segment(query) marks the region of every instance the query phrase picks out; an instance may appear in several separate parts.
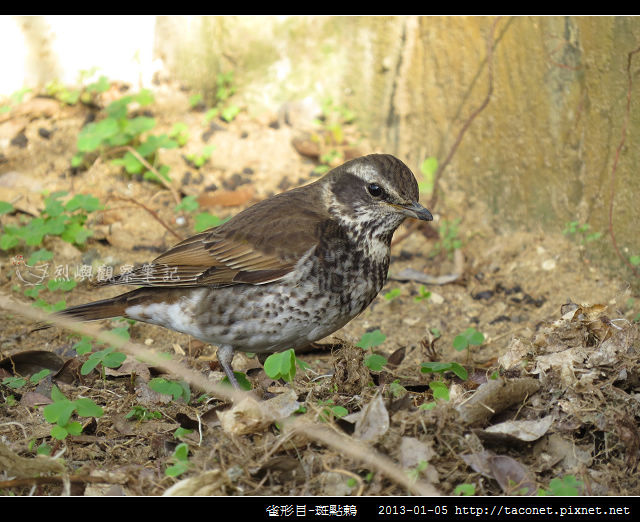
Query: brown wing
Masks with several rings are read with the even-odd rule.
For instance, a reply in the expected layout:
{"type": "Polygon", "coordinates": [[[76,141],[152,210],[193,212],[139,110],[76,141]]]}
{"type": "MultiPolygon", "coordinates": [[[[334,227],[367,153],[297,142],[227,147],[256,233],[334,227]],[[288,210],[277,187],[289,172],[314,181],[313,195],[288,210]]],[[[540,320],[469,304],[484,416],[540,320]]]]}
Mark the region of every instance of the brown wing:
{"type": "Polygon", "coordinates": [[[105,284],[126,284],[150,287],[183,287],[209,285],[224,286],[236,284],[263,284],[281,279],[292,270],[300,258],[316,244],[320,228],[330,218],[321,202],[321,189],[315,183],[273,197],[248,208],[224,224],[186,239],[158,257],[150,264],[140,266],[129,272],[110,280],[105,284]]]}

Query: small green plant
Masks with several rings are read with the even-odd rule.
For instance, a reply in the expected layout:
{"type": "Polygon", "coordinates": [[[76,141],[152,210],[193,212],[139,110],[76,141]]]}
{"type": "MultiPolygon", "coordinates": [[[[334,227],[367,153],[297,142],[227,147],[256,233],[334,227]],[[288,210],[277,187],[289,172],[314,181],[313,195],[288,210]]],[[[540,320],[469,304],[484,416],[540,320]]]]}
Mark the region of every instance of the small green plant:
{"type": "Polygon", "coordinates": [[[2,380],[2,384],[3,384],[13,389],[18,389],[26,385],[27,381],[24,377],[12,376],[10,377],[6,377],[2,380]]]}
{"type": "Polygon", "coordinates": [[[170,460],[173,464],[165,469],[165,475],[171,477],[176,477],[189,470],[192,466],[188,459],[189,451],[189,446],[185,443],[180,443],[175,449],[173,454],[170,460]]]}
{"type": "MultiPolygon", "coordinates": [[[[52,449],[48,444],[44,443],[42,443],[37,447],[36,452],[37,455],[43,455],[47,456],[51,455],[52,449]]],[[[36,442],[35,438],[29,441],[28,447],[29,451],[33,451],[35,447],[36,443],[36,442]]]]}
{"type": "Polygon", "coordinates": [[[410,479],[411,480],[415,482],[416,481],[417,481],[422,471],[424,471],[428,466],[428,462],[423,460],[421,460],[416,467],[408,471],[408,475],[410,479]]]}
{"type": "Polygon", "coordinates": [[[583,224],[578,221],[572,221],[566,223],[563,232],[564,235],[571,236],[579,239],[580,244],[585,244],[594,241],[598,239],[602,236],[602,232],[589,233],[590,225],[586,223],[583,224]]]}
{"type": "Polygon", "coordinates": [[[340,418],[345,416],[349,413],[347,409],[334,403],[333,399],[328,399],[319,401],[318,404],[322,409],[319,415],[319,420],[323,422],[327,422],[336,418],[340,418]]]}
{"type": "MultiPolygon", "coordinates": [[[[373,348],[382,344],[386,340],[386,336],[378,329],[364,334],[356,345],[358,347],[372,351],[373,348]]],[[[382,369],[388,362],[386,358],[378,354],[371,353],[364,359],[364,363],[371,371],[381,371],[382,369]]]]}
{"type": "Polygon", "coordinates": [[[25,95],[33,90],[30,88],[22,88],[12,93],[9,97],[9,103],[6,103],[0,106],[0,114],[4,114],[9,112],[12,108],[14,106],[21,104],[25,95]]]}
{"type": "Polygon", "coordinates": [[[129,419],[140,421],[140,422],[150,420],[162,418],[162,414],[158,411],[149,411],[144,407],[139,405],[135,405],[124,418],[129,419]]]}
{"type": "Polygon", "coordinates": [[[455,250],[461,248],[462,242],[458,236],[459,232],[458,228],[462,218],[457,218],[451,221],[443,219],[440,224],[439,229],[439,233],[440,239],[435,244],[429,255],[432,258],[442,253],[446,253],[449,258],[452,258],[455,250]]]}
{"type": "Polygon", "coordinates": [[[237,90],[234,84],[234,71],[229,71],[225,73],[218,73],[216,80],[216,88],[215,101],[214,105],[218,106],[232,96],[237,90]]]}
{"type": "Polygon", "coordinates": [[[289,349],[285,351],[271,354],[264,362],[264,371],[271,379],[282,379],[286,382],[292,382],[296,373],[296,359],[294,349],[289,349]]]}
{"type": "Polygon", "coordinates": [[[321,152],[319,159],[321,164],[316,167],[313,172],[320,175],[325,173],[332,167],[344,161],[344,156],[339,147],[344,144],[345,140],[344,133],[344,126],[353,123],[355,117],[355,113],[346,107],[334,103],[331,98],[327,98],[322,103],[322,119],[317,119],[313,122],[319,127],[319,131],[312,133],[311,140],[319,144],[321,152]]]}
{"type": "Polygon", "coordinates": [[[421,286],[419,290],[418,289],[419,295],[415,297],[414,296],[414,301],[417,302],[430,299],[431,295],[431,292],[427,290],[425,286],[421,286]]]}
{"type": "MultiPolygon", "coordinates": [[[[239,386],[242,390],[249,391],[252,389],[252,386],[246,375],[242,372],[238,372],[234,371],[234,375],[239,386]]],[[[226,376],[222,379],[221,383],[226,385],[231,386],[230,380],[226,376]]]]}
{"type": "Polygon", "coordinates": [[[51,374],[51,370],[45,368],[45,369],[42,370],[32,375],[29,379],[29,380],[32,384],[36,384],[38,383],[45,378],[50,374],[51,374]]]}
{"type": "Polygon", "coordinates": [[[169,137],[173,139],[177,142],[180,147],[183,147],[188,142],[189,138],[188,128],[186,124],[182,122],[176,122],[169,133],[169,137]]]}
{"type": "Polygon", "coordinates": [[[402,289],[400,288],[395,288],[384,294],[384,298],[389,301],[391,301],[397,297],[402,293],[402,289]]]}
{"type": "Polygon", "coordinates": [[[448,402],[450,398],[449,389],[444,382],[438,381],[433,381],[428,384],[433,393],[434,401],[427,403],[422,404],[419,409],[429,410],[434,409],[437,405],[437,400],[448,402]]]}
{"type": "Polygon", "coordinates": [[[195,168],[199,169],[208,161],[212,154],[216,146],[210,145],[206,145],[202,150],[200,154],[186,154],[185,157],[195,168]]]}
{"type": "Polygon", "coordinates": [[[453,494],[457,496],[474,496],[476,490],[474,484],[463,483],[456,486],[454,490],[453,494]]]}
{"type": "Polygon", "coordinates": [[[359,342],[355,345],[360,348],[367,349],[372,348],[380,345],[386,340],[386,336],[378,329],[377,329],[370,332],[364,333],[359,342]]]}
{"type": "Polygon", "coordinates": [[[45,87],[45,93],[50,96],[68,105],[74,105],[80,101],[85,104],[91,103],[94,99],[96,95],[107,91],[110,87],[110,82],[106,76],[100,76],[96,81],[84,86],[83,84],[90,78],[94,76],[97,71],[93,70],[80,71],[78,78],[78,83],[81,87],[71,88],[56,80],[49,82],[45,87]]]}
{"type": "Polygon", "coordinates": [[[173,434],[174,438],[179,439],[193,432],[193,431],[194,430],[181,427],[180,427],[175,430],[173,434]]]}
{"type": "Polygon", "coordinates": [[[580,495],[584,488],[584,483],[576,478],[574,475],[567,475],[562,478],[555,478],[550,481],[549,486],[549,491],[542,488],[538,490],[538,496],[576,496],[580,495]]]}
{"type": "Polygon", "coordinates": [[[185,211],[186,212],[193,212],[199,208],[199,204],[197,200],[196,196],[185,196],[181,201],[175,208],[175,212],[185,211]]]}
{"type": "Polygon", "coordinates": [[[189,97],[189,104],[192,109],[196,107],[201,103],[203,99],[203,95],[200,93],[195,93],[189,97]]]}
{"type": "Polygon", "coordinates": [[[468,373],[465,368],[458,363],[454,362],[450,362],[446,363],[442,362],[423,362],[421,366],[421,373],[434,373],[443,374],[448,371],[451,371],[461,379],[465,381],[468,377],[468,373]]]}
{"type": "Polygon", "coordinates": [[[80,417],[101,417],[103,414],[103,409],[90,399],[86,398],[81,398],[71,401],[64,396],[57,386],[53,385],[51,392],[51,398],[54,402],[44,407],[43,414],[47,422],[57,424],[50,431],[51,436],[58,440],[63,440],[69,435],[79,435],[82,431],[82,426],[79,422],[71,420],[71,416],[75,413],[80,417]]]}
{"type": "Polygon", "coordinates": [[[428,157],[420,164],[420,170],[423,176],[423,181],[418,182],[419,191],[422,193],[430,193],[433,191],[433,187],[435,174],[438,169],[438,162],[437,158],[433,157],[428,157]]]}
{"type": "Polygon", "coordinates": [[[241,109],[239,106],[226,103],[229,99],[236,91],[236,87],[234,84],[234,74],[232,70],[227,72],[218,74],[216,80],[216,88],[213,103],[213,107],[206,111],[204,118],[205,125],[212,119],[218,116],[226,122],[231,122],[240,113],[241,109]]]}
{"type": "Polygon", "coordinates": [[[184,381],[176,382],[161,378],[154,378],[149,381],[148,385],[150,389],[159,393],[172,396],[173,400],[177,400],[181,398],[187,403],[189,402],[191,396],[191,392],[188,384],[184,381]]]}
{"type": "Polygon", "coordinates": [[[462,333],[455,337],[453,342],[453,346],[456,351],[462,351],[466,349],[468,350],[470,346],[480,346],[484,342],[485,338],[483,334],[472,327],[468,328],[462,333]]]}
{"type": "Polygon", "coordinates": [[[84,355],[92,351],[92,345],[91,338],[87,336],[83,336],[80,341],[74,344],[73,348],[78,355],[84,355]]]}
{"type": "Polygon", "coordinates": [[[390,391],[394,398],[397,399],[402,397],[406,395],[407,391],[405,387],[401,385],[398,379],[397,379],[390,383],[389,388],[390,391]]]}
{"type": "Polygon", "coordinates": [[[640,255],[632,255],[634,256],[630,256],[629,260],[632,265],[635,266],[636,266],[640,265],[640,255]]]}
{"type": "MultiPolygon", "coordinates": [[[[69,193],[65,191],[59,191],[51,194],[44,200],[45,207],[40,216],[29,220],[23,220],[23,226],[5,225],[2,236],[0,236],[0,249],[9,250],[19,245],[36,246],[41,245],[45,236],[58,236],[70,243],[78,245],[84,245],[86,240],[94,233],[84,225],[89,213],[103,208],[98,199],[91,195],[77,194],[64,203],[60,200],[69,193]]],[[[44,249],[39,249],[34,260],[44,260],[52,258],[52,253],[44,249]]]]}
{"type": "Polygon", "coordinates": [[[227,106],[220,111],[220,116],[224,121],[229,122],[233,121],[242,109],[238,106],[232,104],[227,106]]]}
{"type": "Polygon", "coordinates": [[[120,366],[126,358],[125,354],[120,352],[116,352],[114,347],[109,347],[103,350],[91,353],[86,362],[81,366],[81,375],[87,375],[99,365],[101,365],[101,374],[104,378],[104,368],[116,368],[120,366]]]}
{"type": "Polygon", "coordinates": [[[169,167],[165,165],[157,165],[157,153],[160,148],[169,149],[178,147],[178,143],[165,134],[157,135],[149,135],[143,140],[143,135],[155,127],[156,123],[154,118],[144,116],[128,117],[129,105],[134,103],[143,107],[151,104],[154,100],[152,93],[148,90],[143,90],[136,94],[124,96],[110,103],[105,109],[106,115],[103,119],[87,124],[79,133],[77,143],[77,152],[72,159],[72,167],[79,167],[85,164],[87,154],[95,154],[102,155],[116,148],[120,151],[126,151],[123,156],[112,160],[112,164],[122,166],[129,175],[142,174],[144,179],[160,182],[158,175],[166,181],[170,181],[169,172],[169,167]],[[153,166],[153,171],[147,167],[153,166]]]}

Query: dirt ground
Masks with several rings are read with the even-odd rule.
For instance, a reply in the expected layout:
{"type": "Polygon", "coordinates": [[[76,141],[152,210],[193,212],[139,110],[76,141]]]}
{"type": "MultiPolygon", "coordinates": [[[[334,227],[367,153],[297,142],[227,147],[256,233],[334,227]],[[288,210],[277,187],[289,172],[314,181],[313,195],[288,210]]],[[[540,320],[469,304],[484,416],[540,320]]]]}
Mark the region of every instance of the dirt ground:
{"type": "MultiPolygon", "coordinates": [[[[474,485],[476,495],[531,494],[572,482],[581,495],[639,495],[640,487],[637,471],[640,443],[637,421],[640,417],[638,307],[629,283],[594,265],[587,256],[590,245],[561,233],[518,231],[502,235],[493,228],[487,207],[448,186],[446,172],[434,228],[397,231],[388,283],[369,308],[340,331],[298,356],[310,367],[286,387],[267,378],[255,358],[236,354],[234,369],[247,372],[256,396],[266,400],[291,391],[311,422],[325,407],[342,406],[351,414],[362,411],[359,419],[347,418],[322,423],[388,457],[414,481],[429,484],[442,494],[453,494],[460,484],[474,485]],[[362,365],[364,350],[354,347],[364,334],[379,329],[387,339],[373,350],[391,360],[379,373],[362,365]],[[459,219],[460,250],[435,253],[438,223],[459,219]],[[468,370],[469,378],[420,372],[422,362],[458,362],[468,370]],[[454,338],[472,326],[484,334],[484,343],[459,352],[452,347],[454,338]],[[443,381],[449,389],[450,401],[439,400],[434,410],[420,407],[433,401],[433,381],[443,381]],[[426,275],[441,279],[435,284],[415,280],[426,275]]],[[[274,422],[242,432],[221,422],[219,415],[232,405],[214,397],[198,400],[202,393],[192,387],[190,402],[151,391],[146,383],[159,372],[140,363],[109,372],[103,379],[97,371],[81,376],[79,368],[86,359],[70,348],[79,340],[57,327],[28,334],[33,325],[18,314],[1,311],[0,379],[52,369],[47,379],[15,389],[0,383],[0,493],[4,495],[159,495],[166,493],[237,495],[404,495],[410,491],[389,474],[319,441],[284,436],[274,422]],[[88,397],[105,410],[101,418],[81,418],[83,433],[58,441],[50,436],[52,425],[43,419],[43,406],[49,403],[53,383],[70,399],[88,397]],[[181,438],[189,447],[187,470],[176,478],[166,475],[179,441],[173,434],[180,427],[194,430],[181,438]],[[63,459],[62,467],[34,453],[42,442],[63,459]],[[136,405],[159,415],[143,420],[125,417],[136,405]]],[[[18,211],[1,217],[3,226],[37,214],[43,207],[42,189],[96,195],[106,208],[90,214],[86,226],[95,232],[82,248],[50,236],[43,244],[55,254],[50,266],[68,266],[72,278],[76,267],[146,263],[178,240],[161,222],[184,238],[193,232],[193,213],[175,213],[175,196],[162,185],[128,176],[104,156],[84,170],[70,169],[78,133],[93,109],[79,103],[71,107],[49,97],[32,97],[0,117],[0,200],[10,201],[18,211]]],[[[202,112],[190,108],[187,92],[167,84],[157,87],[155,103],[147,108],[158,121],[154,133],[168,132],[178,121],[186,123],[190,138],[186,146],[161,152],[159,160],[170,167],[177,194],[197,196],[201,209],[224,218],[270,195],[313,179],[317,161],[299,153],[292,143],[302,129],[280,113],[252,115],[244,110],[230,124],[218,119],[205,126],[202,112]],[[198,170],[185,157],[207,144],[216,146],[209,160],[198,170]]],[[[223,377],[213,348],[163,328],[137,323],[129,328],[131,339],[172,354],[184,364],[215,380],[223,377]]],[[[29,256],[34,247],[19,247],[0,253],[0,292],[27,303],[16,255],[29,256]]],[[[123,289],[92,286],[85,280],[68,293],[42,291],[41,297],[51,303],[64,298],[68,306],[115,295],[123,289]]],[[[356,146],[346,154],[378,152],[349,125],[348,142],[356,146]]],[[[103,106],[118,95],[116,89],[99,102],[103,106]]]]}

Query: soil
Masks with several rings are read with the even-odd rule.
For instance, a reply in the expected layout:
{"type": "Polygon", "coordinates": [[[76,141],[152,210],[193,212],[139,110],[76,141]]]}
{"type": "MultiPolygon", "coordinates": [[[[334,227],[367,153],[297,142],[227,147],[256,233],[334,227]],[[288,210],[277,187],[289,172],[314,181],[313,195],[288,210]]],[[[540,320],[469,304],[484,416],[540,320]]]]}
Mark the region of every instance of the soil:
{"type": "MultiPolygon", "coordinates": [[[[265,401],[290,394],[307,413],[295,413],[361,442],[390,460],[421,484],[429,484],[442,494],[453,494],[460,484],[474,485],[476,495],[533,494],[542,489],[558,492],[558,479],[583,495],[640,495],[638,474],[640,402],[638,308],[630,284],[589,261],[589,243],[546,230],[500,232],[486,206],[448,184],[445,178],[434,227],[403,226],[395,235],[389,281],[369,308],[340,331],[297,355],[310,369],[298,372],[294,382],[286,385],[267,378],[256,358],[236,354],[234,368],[247,373],[255,395],[265,401]],[[380,330],[387,339],[371,350],[390,359],[380,372],[371,370],[362,363],[366,352],[354,346],[365,333],[380,330]],[[439,248],[438,225],[458,220],[459,249],[439,248]],[[423,362],[457,362],[469,372],[466,381],[452,372],[422,373],[423,362]],[[471,327],[484,334],[484,341],[459,352],[453,348],[453,339],[471,327]],[[351,414],[362,411],[361,418],[318,420],[318,413],[338,405],[351,414]],[[439,380],[449,389],[449,400],[433,398],[439,380]],[[416,275],[441,279],[434,284],[416,281],[416,275]]],[[[82,375],[79,369],[86,359],[71,348],[79,339],[58,327],[31,332],[33,324],[14,311],[3,310],[0,356],[0,456],[0,493],[20,495],[143,495],[180,494],[259,495],[406,495],[412,489],[351,453],[309,438],[287,438],[272,421],[242,431],[219,420],[232,403],[212,397],[198,401],[201,393],[193,386],[189,401],[155,393],[147,386],[158,370],[129,360],[121,369],[82,375]],[[80,417],[82,434],[55,440],[42,413],[54,384],[71,400],[87,397],[104,409],[102,417],[80,417]],[[189,445],[188,468],[176,478],[166,474],[179,441],[173,434],[180,426],[194,431],[181,439],[189,445]],[[39,383],[10,388],[6,377],[31,375],[45,368],[53,372],[39,383]],[[46,443],[63,462],[33,457],[39,445],[46,443]],[[126,418],[135,406],[158,414],[146,419],[126,418]]],[[[77,276],[82,265],[98,268],[147,262],[193,231],[194,212],[174,212],[176,196],[196,195],[202,209],[223,219],[272,194],[316,179],[317,152],[301,124],[291,127],[281,113],[251,115],[245,110],[232,122],[203,123],[204,113],[189,107],[188,93],[167,83],[157,88],[151,111],[157,122],[154,134],[169,132],[176,122],[186,123],[190,139],[184,147],[162,151],[157,161],[170,167],[174,193],[160,184],[127,175],[105,155],[94,159],[86,170],[70,168],[78,133],[89,117],[122,93],[115,87],[94,101],[97,106],[67,105],[47,97],[32,97],[0,118],[0,200],[12,202],[17,212],[2,216],[2,226],[36,216],[43,208],[42,190],[94,195],[105,209],[91,213],[85,226],[94,232],[85,246],[77,247],[51,236],[43,244],[55,253],[45,279],[67,275],[79,283],[71,292],[43,291],[39,296],[51,304],[63,298],[68,306],[117,295],[119,288],[97,287],[77,276]],[[208,161],[197,169],[186,155],[200,153],[205,144],[216,147],[208,161]]],[[[159,327],[138,323],[129,326],[131,339],[171,355],[214,381],[222,378],[213,347],[159,327]]],[[[19,263],[39,247],[22,246],[0,253],[0,293],[28,303],[24,291],[41,275],[19,263]]],[[[344,157],[380,151],[359,135],[355,126],[345,126],[344,157]]],[[[105,320],[102,324],[109,329],[123,324],[105,320]]]]}

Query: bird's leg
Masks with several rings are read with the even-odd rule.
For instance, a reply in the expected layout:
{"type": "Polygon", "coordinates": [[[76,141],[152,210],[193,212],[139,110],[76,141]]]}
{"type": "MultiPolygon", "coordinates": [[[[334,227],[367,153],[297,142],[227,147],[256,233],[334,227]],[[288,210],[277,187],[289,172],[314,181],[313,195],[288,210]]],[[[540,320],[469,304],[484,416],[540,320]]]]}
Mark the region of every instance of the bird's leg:
{"type": "Polygon", "coordinates": [[[234,351],[232,347],[228,345],[223,345],[218,348],[217,352],[217,356],[218,360],[234,389],[239,390],[240,388],[236,378],[235,377],[231,364],[234,356],[234,351]]]}

